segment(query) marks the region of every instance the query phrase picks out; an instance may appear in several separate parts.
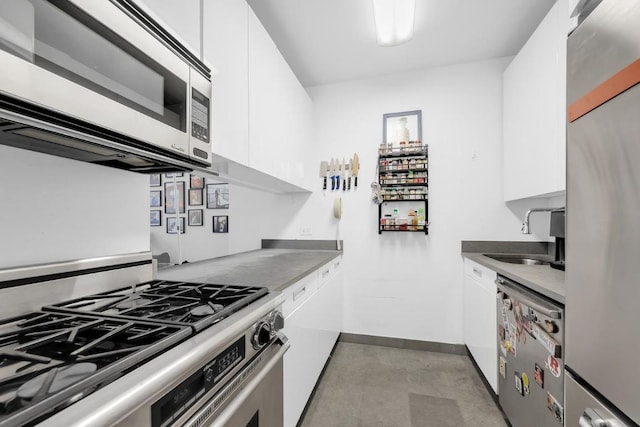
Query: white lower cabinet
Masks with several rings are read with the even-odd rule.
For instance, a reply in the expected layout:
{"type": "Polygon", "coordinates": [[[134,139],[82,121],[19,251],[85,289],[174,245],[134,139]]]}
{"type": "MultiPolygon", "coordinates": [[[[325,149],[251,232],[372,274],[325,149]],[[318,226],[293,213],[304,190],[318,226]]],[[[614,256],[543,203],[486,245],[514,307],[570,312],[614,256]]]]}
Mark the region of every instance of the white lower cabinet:
{"type": "Polygon", "coordinates": [[[342,273],[340,268],[341,256],[287,289],[283,310],[285,317],[284,333],[288,338],[291,346],[284,357],[284,427],[296,426],[342,328],[343,298],[342,273]],[[321,275],[328,270],[325,276],[321,275]]]}
{"type": "Polygon", "coordinates": [[[464,258],[464,319],[463,323],[464,331],[464,341],[466,345],[486,379],[496,393],[498,393],[497,352],[497,326],[496,316],[497,304],[496,296],[497,288],[495,281],[497,276],[495,272],[470,260],[464,258]]]}

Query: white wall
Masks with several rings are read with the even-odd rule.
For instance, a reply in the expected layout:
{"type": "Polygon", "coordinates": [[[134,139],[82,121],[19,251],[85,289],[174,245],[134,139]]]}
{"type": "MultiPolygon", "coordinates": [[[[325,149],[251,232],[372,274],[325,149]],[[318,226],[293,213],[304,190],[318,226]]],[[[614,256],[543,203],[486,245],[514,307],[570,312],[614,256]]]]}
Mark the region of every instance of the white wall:
{"type": "MultiPolygon", "coordinates": [[[[204,226],[186,226],[185,234],[166,234],[167,217],[177,215],[165,215],[164,210],[164,200],[162,208],[151,208],[152,210],[161,209],[162,225],[158,227],[151,227],[151,249],[154,254],[165,252],[169,254],[171,263],[179,264],[185,261],[191,262],[253,250],[261,248],[261,239],[277,236],[287,220],[282,201],[287,199],[283,196],[265,192],[229,183],[230,209],[206,209],[206,187],[204,191],[203,206],[188,206],[189,177],[186,173],[184,177],[177,177],[176,180],[185,182],[187,204],[184,213],[177,216],[185,218],[185,224],[188,224],[188,209],[203,209],[204,226]],[[229,233],[213,233],[213,215],[225,215],[229,217],[229,233]]],[[[164,182],[172,182],[162,174],[163,187],[151,187],[150,190],[161,190],[164,198],[164,182]]],[[[206,178],[206,185],[221,182],[206,178]]]]}
{"type": "MultiPolygon", "coordinates": [[[[344,212],[340,225],[340,237],[345,240],[345,277],[346,289],[345,332],[451,343],[462,343],[462,261],[460,255],[460,240],[547,240],[543,220],[532,223],[534,236],[520,234],[521,214],[528,208],[548,201],[521,201],[504,206],[502,189],[502,73],[511,58],[503,58],[345,83],[309,88],[314,104],[314,128],[315,162],[360,154],[361,166],[358,190],[345,193],[318,191],[306,202],[298,196],[289,196],[289,205],[296,213],[281,235],[285,238],[300,238],[300,227],[313,226],[313,239],[332,239],[336,237],[337,221],[332,218],[333,198],[342,195],[344,212]],[[429,144],[430,192],[429,218],[432,223],[428,237],[420,233],[395,233],[377,234],[377,206],[371,202],[369,185],[375,178],[378,146],[382,141],[382,114],[408,110],[423,110],[423,141],[429,144]]],[[[321,179],[317,178],[317,189],[321,189],[321,179]]]]}
{"type": "Polygon", "coordinates": [[[0,221],[3,227],[0,249],[0,268],[5,268],[149,250],[148,178],[143,175],[4,146],[0,146],[0,221]]]}

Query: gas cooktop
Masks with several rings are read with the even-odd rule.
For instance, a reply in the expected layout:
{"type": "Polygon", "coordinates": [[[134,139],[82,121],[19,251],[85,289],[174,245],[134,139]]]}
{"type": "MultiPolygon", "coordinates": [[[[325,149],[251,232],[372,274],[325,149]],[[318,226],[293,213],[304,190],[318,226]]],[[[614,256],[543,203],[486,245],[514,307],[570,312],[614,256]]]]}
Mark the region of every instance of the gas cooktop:
{"type": "Polygon", "coordinates": [[[247,305],[268,293],[268,288],[259,287],[167,281],[157,280],[138,285],[134,288],[130,287],[71,300],[45,307],[46,310],[73,312],[89,312],[129,319],[142,319],[172,324],[191,326],[197,331],[216,323],[235,311],[247,305]]]}
{"type": "Polygon", "coordinates": [[[56,410],[65,407],[129,372],[160,353],[255,301],[268,293],[268,288],[165,281],[156,280],[135,286],[97,294],[43,307],[42,310],[7,319],[0,320],[0,426],[33,425],[56,410]]]}

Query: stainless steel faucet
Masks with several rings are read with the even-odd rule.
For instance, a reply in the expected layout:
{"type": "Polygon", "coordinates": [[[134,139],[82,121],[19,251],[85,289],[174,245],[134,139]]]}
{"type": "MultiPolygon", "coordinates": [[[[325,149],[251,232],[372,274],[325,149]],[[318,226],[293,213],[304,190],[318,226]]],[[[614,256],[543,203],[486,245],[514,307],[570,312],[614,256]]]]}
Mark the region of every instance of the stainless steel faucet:
{"type": "Polygon", "coordinates": [[[522,227],[522,233],[525,234],[531,234],[529,227],[529,220],[531,213],[536,212],[550,212],[558,210],[563,210],[566,208],[564,207],[561,207],[557,208],[533,208],[527,211],[525,215],[524,221],[522,227]]]}

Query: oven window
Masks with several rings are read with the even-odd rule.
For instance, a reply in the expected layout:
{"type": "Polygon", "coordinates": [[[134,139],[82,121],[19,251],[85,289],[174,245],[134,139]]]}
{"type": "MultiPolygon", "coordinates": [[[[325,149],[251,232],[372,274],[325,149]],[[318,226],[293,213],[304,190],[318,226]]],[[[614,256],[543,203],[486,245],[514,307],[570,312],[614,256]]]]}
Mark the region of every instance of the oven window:
{"type": "Polygon", "coordinates": [[[187,83],[177,77],[127,41],[67,0],[1,0],[0,5],[0,49],[33,63],[38,66],[92,90],[184,132],[186,128],[187,83]]]}
{"type": "Polygon", "coordinates": [[[259,412],[258,410],[246,426],[247,427],[259,427],[259,412]]]}

